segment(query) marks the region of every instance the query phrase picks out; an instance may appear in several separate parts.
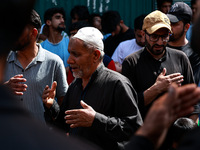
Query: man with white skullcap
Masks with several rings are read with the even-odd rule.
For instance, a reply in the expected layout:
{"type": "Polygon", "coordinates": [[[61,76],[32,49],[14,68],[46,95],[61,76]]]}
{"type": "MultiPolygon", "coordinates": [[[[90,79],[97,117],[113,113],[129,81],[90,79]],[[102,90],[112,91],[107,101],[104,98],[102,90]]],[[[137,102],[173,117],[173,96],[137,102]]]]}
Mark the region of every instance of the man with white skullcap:
{"type": "Polygon", "coordinates": [[[126,143],[137,129],[141,126],[143,122],[137,106],[137,96],[129,80],[120,74],[104,67],[102,63],[104,53],[103,37],[98,29],[91,27],[83,27],[70,40],[68,50],[70,54],[68,61],[72,70],[73,74],[76,78],[69,87],[68,91],[60,108],[56,110],[54,108],[56,102],[54,101],[56,82],[50,90],[47,86],[43,93],[43,102],[49,109],[53,117],[57,120],[58,124],[62,125],[70,135],[76,135],[86,139],[104,149],[119,149],[124,147],[124,143],[126,143]]]}

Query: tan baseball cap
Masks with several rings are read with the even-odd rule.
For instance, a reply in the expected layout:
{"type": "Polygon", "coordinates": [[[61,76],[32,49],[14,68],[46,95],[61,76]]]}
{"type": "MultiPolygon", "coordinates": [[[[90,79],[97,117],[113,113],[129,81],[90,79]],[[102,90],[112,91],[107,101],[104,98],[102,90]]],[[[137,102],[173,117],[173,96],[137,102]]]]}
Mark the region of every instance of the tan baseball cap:
{"type": "Polygon", "coordinates": [[[158,29],[162,28],[166,28],[171,32],[172,32],[169,18],[166,16],[168,15],[166,15],[160,11],[156,10],[149,14],[144,18],[143,25],[142,29],[145,30],[150,34],[152,34],[158,30],[158,29]]]}

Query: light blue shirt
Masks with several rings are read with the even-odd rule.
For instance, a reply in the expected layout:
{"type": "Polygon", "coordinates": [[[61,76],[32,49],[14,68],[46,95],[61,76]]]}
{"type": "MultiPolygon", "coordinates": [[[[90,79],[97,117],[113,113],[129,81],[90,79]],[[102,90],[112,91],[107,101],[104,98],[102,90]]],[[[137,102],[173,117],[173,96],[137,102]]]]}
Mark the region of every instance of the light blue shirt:
{"type": "Polygon", "coordinates": [[[70,65],[67,62],[67,60],[70,54],[69,55],[68,49],[69,39],[68,37],[64,37],[63,35],[63,39],[58,43],[54,44],[52,43],[47,39],[43,42],[41,44],[42,47],[47,50],[59,56],[63,61],[65,67],[67,67],[70,65]]]}
{"type": "Polygon", "coordinates": [[[17,53],[15,52],[11,52],[7,60],[7,65],[5,75],[5,81],[7,81],[12,77],[18,74],[23,74],[23,76],[27,81],[24,83],[28,85],[27,89],[28,90],[22,93],[25,93],[21,96],[16,95],[16,98],[20,104],[21,102],[22,104],[33,116],[42,121],[45,121],[44,116],[44,108],[42,98],[42,94],[44,89],[46,85],[52,86],[53,81],[57,81],[56,96],[56,97],[60,97],[65,96],[66,93],[68,88],[68,85],[66,81],[66,77],[65,68],[63,63],[61,59],[56,55],[44,49],[38,44],[39,48],[39,50],[38,54],[26,68],[24,70],[17,57],[17,53]]]}

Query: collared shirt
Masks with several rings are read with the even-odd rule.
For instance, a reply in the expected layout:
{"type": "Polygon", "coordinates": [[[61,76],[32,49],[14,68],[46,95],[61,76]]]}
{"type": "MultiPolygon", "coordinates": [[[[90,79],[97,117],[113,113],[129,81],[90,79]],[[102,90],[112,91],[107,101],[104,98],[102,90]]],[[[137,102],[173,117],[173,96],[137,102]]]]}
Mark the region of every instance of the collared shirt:
{"type": "Polygon", "coordinates": [[[102,65],[100,65],[91,77],[89,82],[83,90],[82,83],[82,79],[77,79],[70,85],[67,93],[64,99],[62,104],[60,113],[57,119],[59,121],[65,126],[67,127],[69,126],[65,123],[64,116],[65,116],[64,112],[67,110],[81,108],[80,100],[82,100],[93,108],[97,112],[95,118],[91,127],[80,127],[73,131],[69,130],[70,133],[78,135],[96,144],[104,149],[119,149],[121,142],[129,140],[133,133],[143,124],[140,113],[137,106],[137,97],[135,92],[130,82],[127,78],[116,72],[106,68],[102,65]]]}
{"type": "MultiPolygon", "coordinates": [[[[144,48],[132,54],[125,58],[125,59],[122,66],[122,74],[126,76],[131,82],[137,93],[142,93],[150,87],[155,83],[157,78],[160,74],[162,72],[163,68],[166,68],[166,75],[172,74],[175,73],[181,73],[182,76],[183,74],[184,80],[182,83],[182,85],[190,83],[194,83],[194,81],[192,69],[189,61],[187,57],[183,52],[173,49],[166,47],[166,51],[163,57],[159,60],[154,59],[152,55],[144,48]]],[[[144,99],[139,99],[139,105],[142,110],[141,106],[144,106],[144,99]]],[[[148,108],[145,112],[145,114],[148,110],[148,108]]],[[[143,116],[145,115],[144,113],[143,116]]]]}
{"type": "Polygon", "coordinates": [[[23,77],[27,79],[28,80],[24,83],[28,85],[27,89],[22,96],[16,96],[17,100],[21,102],[24,107],[30,111],[33,115],[34,116],[40,120],[44,121],[44,109],[42,99],[42,94],[44,89],[47,84],[50,88],[53,82],[53,81],[57,81],[57,85],[56,94],[57,98],[65,95],[68,87],[66,80],[66,75],[64,65],[61,59],[56,55],[43,49],[39,44],[39,48],[38,55],[34,58],[30,64],[24,69],[17,58],[17,52],[11,52],[7,60],[7,64],[5,76],[5,81],[7,81],[12,77],[18,74],[23,74],[23,77]]]}

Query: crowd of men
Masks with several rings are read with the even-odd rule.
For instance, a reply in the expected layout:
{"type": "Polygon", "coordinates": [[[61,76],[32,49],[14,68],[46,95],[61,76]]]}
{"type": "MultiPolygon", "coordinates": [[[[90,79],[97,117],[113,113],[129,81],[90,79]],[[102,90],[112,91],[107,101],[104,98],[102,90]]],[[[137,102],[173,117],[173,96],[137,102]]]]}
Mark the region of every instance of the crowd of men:
{"type": "Polygon", "coordinates": [[[0,144],[3,149],[91,149],[104,149],[151,150],[156,149],[167,150],[178,149],[182,150],[197,149],[200,145],[198,140],[200,130],[197,128],[199,119],[200,107],[199,109],[200,91],[199,85],[200,79],[200,64],[199,25],[200,21],[199,16],[200,0],[191,0],[192,9],[185,2],[177,2],[173,4],[172,0],[157,0],[158,9],[148,14],[142,14],[135,19],[134,29],[126,26],[118,11],[109,10],[102,15],[96,14],[90,15],[86,6],[76,5],[71,11],[70,38],[66,32],[65,19],[65,12],[63,8],[49,8],[44,15],[45,24],[42,25],[40,17],[33,8],[35,0],[28,1],[22,0],[16,1],[8,0],[0,5],[2,13],[9,8],[13,13],[9,13],[3,16],[7,24],[1,24],[0,29],[1,46],[0,51],[0,78],[1,84],[0,88],[1,132],[0,144]],[[192,28],[190,35],[186,36],[187,31],[192,28]],[[9,26],[15,23],[14,28],[9,26]]]}

